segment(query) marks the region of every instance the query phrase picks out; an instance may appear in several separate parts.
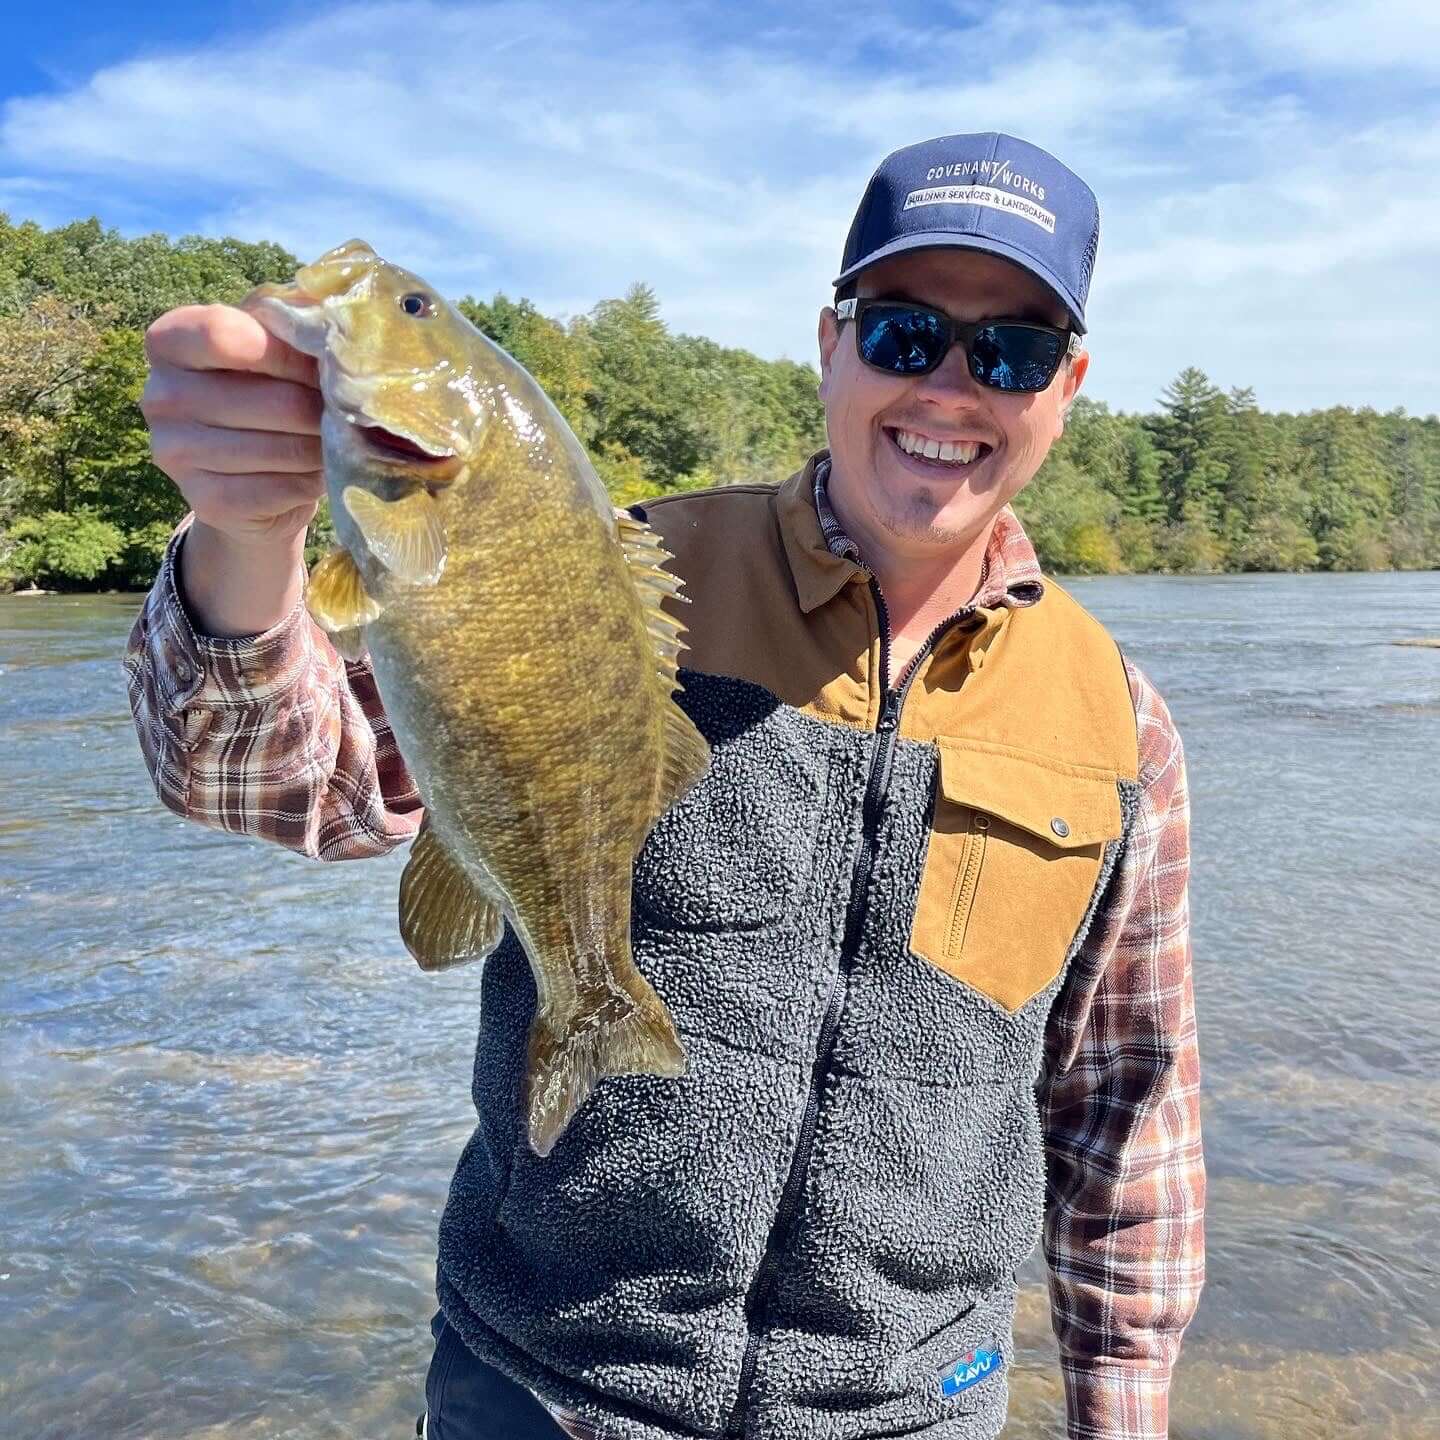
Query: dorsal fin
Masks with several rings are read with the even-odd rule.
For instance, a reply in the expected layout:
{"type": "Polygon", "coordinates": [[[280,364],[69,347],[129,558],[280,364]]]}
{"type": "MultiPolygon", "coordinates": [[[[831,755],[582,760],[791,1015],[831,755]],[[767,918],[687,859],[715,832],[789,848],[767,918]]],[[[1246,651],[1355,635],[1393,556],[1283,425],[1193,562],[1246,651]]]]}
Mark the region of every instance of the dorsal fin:
{"type": "Polygon", "coordinates": [[[661,568],[664,562],[672,558],[653,529],[624,510],[616,509],[616,515],[622,548],[645,611],[647,626],[656,646],[659,678],[666,687],[667,697],[676,687],[677,656],[681,647],[679,638],[685,631],[684,625],[663,609],[660,602],[670,595],[688,604],[681,579],[661,568]]]}
{"type": "Polygon", "coordinates": [[[669,697],[663,712],[665,728],[665,750],[652,805],[652,817],[657,819],[701,779],[709,767],[710,749],[704,737],[685,713],[669,697]]]}
{"type": "Polygon", "coordinates": [[[661,606],[667,595],[689,603],[681,579],[660,567],[672,557],[650,526],[624,510],[615,510],[622,548],[640,599],[656,654],[656,677],[664,698],[665,749],[651,813],[658,818],[705,773],[709,762],[709,746],[703,737],[672,698],[677,686],[678,656],[685,627],[661,606]]]}

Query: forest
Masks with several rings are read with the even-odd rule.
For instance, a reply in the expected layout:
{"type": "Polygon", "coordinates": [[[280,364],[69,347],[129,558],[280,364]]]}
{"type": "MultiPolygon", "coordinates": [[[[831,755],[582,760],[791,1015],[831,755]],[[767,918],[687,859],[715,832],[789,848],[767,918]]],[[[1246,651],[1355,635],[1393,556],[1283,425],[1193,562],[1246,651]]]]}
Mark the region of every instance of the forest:
{"type": "MultiPolygon", "coordinates": [[[[1191,367],[1160,389],[1152,413],[1121,413],[1081,395],[1042,469],[1013,503],[1046,569],[1056,575],[1440,568],[1440,419],[1341,407],[1298,414],[1262,412],[1249,389],[1221,390],[1191,367]]],[[[254,283],[293,275],[298,260],[276,244],[189,236],[128,238],[92,219],[50,229],[0,216],[0,588],[123,590],[148,586],[169,533],[186,508],[170,481],[152,465],[139,400],[145,377],[143,330],[160,312],[182,303],[236,302],[254,283]]],[[[826,442],[815,368],[668,331],[654,291],[640,284],[576,317],[551,318],[526,299],[463,297],[460,310],[529,369],[571,424],[618,504],[680,489],[782,479],[826,442]]],[[[323,513],[312,532],[312,555],[328,542],[323,513]]]]}

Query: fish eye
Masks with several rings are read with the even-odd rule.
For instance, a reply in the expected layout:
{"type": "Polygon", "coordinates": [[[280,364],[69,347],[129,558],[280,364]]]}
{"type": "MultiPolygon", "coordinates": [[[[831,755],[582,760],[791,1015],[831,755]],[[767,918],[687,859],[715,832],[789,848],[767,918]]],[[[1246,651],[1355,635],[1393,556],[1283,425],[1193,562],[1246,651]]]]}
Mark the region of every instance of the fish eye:
{"type": "Polygon", "coordinates": [[[424,293],[413,292],[400,297],[399,304],[406,314],[415,317],[429,317],[435,313],[435,304],[432,298],[424,293]]]}

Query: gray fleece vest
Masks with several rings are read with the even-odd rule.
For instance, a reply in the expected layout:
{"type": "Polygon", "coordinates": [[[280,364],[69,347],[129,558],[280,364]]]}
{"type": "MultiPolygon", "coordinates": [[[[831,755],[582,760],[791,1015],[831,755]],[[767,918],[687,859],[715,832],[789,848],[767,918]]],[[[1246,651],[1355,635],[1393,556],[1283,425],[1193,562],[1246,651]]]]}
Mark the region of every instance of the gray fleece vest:
{"type": "Polygon", "coordinates": [[[635,867],[633,936],[636,961],[674,1015],[690,1058],[685,1077],[607,1076],[545,1160],[530,1152],[518,1103],[535,992],[527,960],[512,933],[484,965],[473,1096],[480,1122],[462,1155],[440,1227],[438,1294],[443,1309],[472,1351],[541,1395],[630,1440],[838,1440],[898,1436],[984,1440],[1004,1425],[1017,1270],[1040,1236],[1046,1177],[1036,1095],[1046,1019],[1132,830],[1138,787],[1118,780],[1124,834],[1106,844],[1098,882],[1060,974],[1014,1013],[914,955],[908,945],[938,775],[935,746],[813,719],[753,683],[684,671],[681,702],[714,750],[708,778],[657,824],[635,867]]]}

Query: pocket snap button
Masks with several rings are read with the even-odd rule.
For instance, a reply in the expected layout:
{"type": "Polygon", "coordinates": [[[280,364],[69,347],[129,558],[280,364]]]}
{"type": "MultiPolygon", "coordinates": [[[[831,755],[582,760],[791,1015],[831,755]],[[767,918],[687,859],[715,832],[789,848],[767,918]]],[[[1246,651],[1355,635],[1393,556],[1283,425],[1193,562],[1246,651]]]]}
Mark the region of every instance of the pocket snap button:
{"type": "Polygon", "coordinates": [[[1059,837],[1066,837],[1070,832],[1070,828],[1065,820],[1060,817],[1053,817],[1050,823],[1052,831],[1059,837]]]}
{"type": "Polygon", "coordinates": [[[976,813],[974,820],[974,828],[981,831],[988,830],[991,822],[989,816],[983,813],[976,813]]]}

